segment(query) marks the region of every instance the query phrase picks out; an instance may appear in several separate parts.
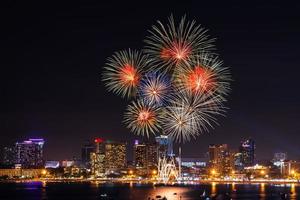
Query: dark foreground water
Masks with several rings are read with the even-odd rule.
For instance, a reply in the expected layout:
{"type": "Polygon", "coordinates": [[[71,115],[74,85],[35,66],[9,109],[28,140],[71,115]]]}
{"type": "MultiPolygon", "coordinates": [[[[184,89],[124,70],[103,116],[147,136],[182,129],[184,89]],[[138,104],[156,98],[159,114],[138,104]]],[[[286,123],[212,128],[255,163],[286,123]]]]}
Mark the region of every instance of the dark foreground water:
{"type": "Polygon", "coordinates": [[[187,186],[160,186],[133,184],[106,184],[84,183],[53,183],[31,182],[26,183],[0,183],[0,200],[9,200],[13,199],[26,200],[74,200],[101,200],[100,194],[106,194],[114,200],[140,200],[157,199],[156,195],[166,196],[168,200],[186,200],[199,199],[205,189],[206,194],[212,195],[229,193],[232,199],[255,199],[259,200],[276,199],[281,199],[280,193],[284,193],[288,195],[288,199],[300,199],[300,186],[293,184],[278,185],[260,184],[206,184],[187,186]]]}

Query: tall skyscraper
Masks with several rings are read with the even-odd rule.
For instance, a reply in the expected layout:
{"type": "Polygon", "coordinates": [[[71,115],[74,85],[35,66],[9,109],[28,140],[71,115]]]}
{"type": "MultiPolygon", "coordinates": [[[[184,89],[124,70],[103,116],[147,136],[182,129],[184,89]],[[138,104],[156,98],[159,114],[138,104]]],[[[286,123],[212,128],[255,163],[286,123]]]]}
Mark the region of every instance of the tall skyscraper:
{"type": "Polygon", "coordinates": [[[22,168],[38,168],[43,167],[44,162],[43,158],[43,154],[44,140],[42,139],[30,139],[25,141],[16,143],[16,164],[21,164],[22,168]]]}
{"type": "Polygon", "coordinates": [[[90,153],[90,158],[91,168],[92,174],[96,177],[103,177],[105,174],[105,145],[104,140],[100,138],[96,138],[94,141],[94,151],[90,153]]]}
{"type": "Polygon", "coordinates": [[[156,143],[157,141],[158,149],[158,157],[169,156],[174,156],[173,149],[173,145],[172,141],[168,136],[164,135],[160,135],[160,136],[155,137],[156,143]]]}
{"type": "Polygon", "coordinates": [[[139,140],[135,140],[134,147],[134,153],[133,155],[134,159],[134,163],[135,167],[140,168],[146,168],[147,166],[147,148],[146,144],[141,144],[137,141],[139,140]]]}
{"type": "Polygon", "coordinates": [[[148,168],[152,168],[157,166],[158,162],[158,147],[157,143],[153,142],[155,143],[147,143],[147,164],[148,168]]]}
{"type": "Polygon", "coordinates": [[[81,149],[81,160],[83,165],[88,168],[90,167],[91,157],[91,153],[95,151],[95,145],[89,142],[85,144],[84,144],[81,149]]]}
{"type": "Polygon", "coordinates": [[[219,173],[223,174],[227,174],[231,172],[232,171],[233,163],[233,154],[230,152],[227,144],[213,144],[209,145],[209,163],[210,167],[217,171],[219,173]]]}
{"type": "Polygon", "coordinates": [[[242,155],[243,164],[245,167],[249,166],[253,166],[255,163],[255,144],[254,140],[250,139],[248,139],[246,140],[241,142],[240,148],[240,152],[242,155]]]}
{"type": "Polygon", "coordinates": [[[4,147],[2,152],[2,156],[1,163],[3,166],[11,166],[15,164],[16,160],[16,148],[14,147],[4,147]]]}
{"type": "Polygon", "coordinates": [[[134,154],[133,152],[134,159],[134,165],[138,168],[144,168],[149,169],[154,167],[157,166],[157,149],[158,145],[155,143],[139,143],[139,141],[137,140],[135,140],[134,147],[134,154]]]}
{"type": "Polygon", "coordinates": [[[105,160],[106,172],[109,173],[113,171],[114,171],[125,168],[126,166],[126,144],[124,143],[118,142],[106,141],[105,146],[105,160]]]}
{"type": "Polygon", "coordinates": [[[242,171],[244,166],[243,165],[243,160],[242,153],[238,152],[234,154],[234,170],[241,171],[242,171]]]}

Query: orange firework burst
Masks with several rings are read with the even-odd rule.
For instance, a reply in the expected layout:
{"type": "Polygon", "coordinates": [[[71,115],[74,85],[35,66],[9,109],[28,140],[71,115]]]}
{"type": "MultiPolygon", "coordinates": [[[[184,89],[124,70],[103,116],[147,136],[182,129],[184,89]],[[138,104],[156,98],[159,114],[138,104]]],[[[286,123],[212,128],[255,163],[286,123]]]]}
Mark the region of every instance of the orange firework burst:
{"type": "Polygon", "coordinates": [[[126,112],[125,113],[124,117],[124,121],[128,128],[130,128],[132,132],[136,133],[138,135],[146,135],[149,137],[150,134],[154,134],[159,131],[160,127],[160,120],[161,108],[158,107],[154,105],[146,104],[146,103],[142,101],[138,101],[136,102],[132,102],[128,107],[126,112]]]}
{"type": "Polygon", "coordinates": [[[204,92],[213,89],[215,83],[214,80],[212,72],[209,71],[209,69],[205,69],[204,67],[200,66],[196,66],[193,70],[186,75],[185,85],[190,90],[194,92],[198,92],[202,91],[204,92]]]}
{"type": "Polygon", "coordinates": [[[116,52],[112,57],[108,58],[108,62],[104,68],[103,76],[103,80],[105,84],[109,91],[113,91],[117,94],[119,94],[123,97],[131,97],[136,95],[137,90],[137,86],[139,82],[142,75],[143,69],[147,68],[149,62],[148,57],[144,55],[137,51],[133,51],[129,49],[128,51],[124,51],[116,52]]]}
{"type": "Polygon", "coordinates": [[[120,77],[120,78],[123,83],[133,87],[136,86],[140,78],[135,67],[128,64],[124,64],[126,65],[123,67],[122,66],[119,73],[120,77]]]}
{"type": "Polygon", "coordinates": [[[211,94],[219,95],[223,96],[228,94],[229,89],[230,75],[228,71],[228,68],[224,67],[222,62],[216,57],[206,53],[202,53],[201,55],[196,56],[184,63],[180,64],[179,70],[174,73],[175,81],[178,87],[182,90],[187,90],[196,93],[203,93],[203,92],[211,94]]]}
{"type": "Polygon", "coordinates": [[[186,21],[185,17],[182,17],[179,23],[175,23],[173,16],[170,16],[168,25],[164,25],[159,20],[157,25],[151,27],[153,28],[149,31],[151,35],[147,37],[145,41],[146,45],[144,50],[150,56],[154,63],[153,68],[158,69],[162,69],[166,71],[172,70],[179,62],[186,61],[192,57],[196,54],[201,51],[205,51],[210,52],[213,48],[212,41],[213,43],[214,39],[209,39],[208,35],[206,34],[207,30],[203,28],[194,21],[190,22],[186,21]]]}
{"type": "Polygon", "coordinates": [[[170,47],[164,47],[162,48],[160,57],[164,60],[169,61],[167,60],[172,60],[177,63],[178,62],[182,60],[186,60],[189,56],[191,53],[191,47],[185,43],[173,42],[170,47]]]}

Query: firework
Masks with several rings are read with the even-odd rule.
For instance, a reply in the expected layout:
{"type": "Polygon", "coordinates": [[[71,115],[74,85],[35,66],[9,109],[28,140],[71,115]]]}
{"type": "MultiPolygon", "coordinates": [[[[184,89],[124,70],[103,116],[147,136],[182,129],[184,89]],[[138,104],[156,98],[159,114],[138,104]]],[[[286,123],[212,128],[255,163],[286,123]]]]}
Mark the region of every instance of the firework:
{"type": "Polygon", "coordinates": [[[123,97],[131,97],[136,95],[137,90],[137,86],[139,83],[142,76],[142,72],[144,68],[147,68],[148,62],[147,56],[143,55],[137,51],[133,51],[129,49],[128,51],[121,51],[117,52],[111,57],[107,59],[108,61],[104,69],[103,76],[102,80],[103,80],[108,90],[120,95],[123,97]]]}
{"type": "Polygon", "coordinates": [[[205,131],[208,131],[208,127],[212,127],[216,120],[214,116],[218,115],[222,115],[224,113],[223,100],[220,96],[216,96],[208,95],[204,93],[188,93],[185,91],[178,91],[172,95],[170,102],[170,106],[167,106],[162,125],[164,132],[169,136],[175,140],[179,142],[184,142],[196,137],[205,131]]]}
{"type": "Polygon", "coordinates": [[[184,142],[196,137],[202,133],[207,131],[217,123],[216,117],[225,113],[224,103],[230,90],[230,85],[231,77],[228,68],[223,66],[223,62],[219,59],[213,51],[214,49],[213,43],[214,39],[210,39],[207,34],[207,30],[203,28],[194,21],[188,21],[183,16],[178,24],[171,15],[166,25],[158,21],[149,32],[150,34],[145,41],[146,44],[143,50],[143,54],[137,51],[130,50],[117,52],[108,59],[104,69],[102,79],[108,90],[127,98],[136,97],[128,107],[124,115],[124,123],[134,134],[148,137],[157,133],[166,135],[178,142],[184,142]]]}
{"type": "Polygon", "coordinates": [[[149,137],[149,135],[153,134],[155,135],[160,129],[161,108],[156,106],[152,104],[152,105],[148,104],[143,101],[136,101],[138,102],[133,101],[128,107],[127,110],[124,115],[124,122],[131,131],[136,134],[149,137]]]}
{"type": "Polygon", "coordinates": [[[230,83],[231,77],[228,68],[223,66],[223,62],[219,60],[219,58],[211,55],[207,53],[203,53],[193,57],[187,62],[181,63],[178,70],[174,73],[176,85],[182,90],[187,90],[194,93],[208,93],[212,95],[220,95],[224,96],[227,95],[230,89],[230,83]]]}
{"type": "Polygon", "coordinates": [[[147,73],[143,79],[141,81],[139,88],[139,93],[142,99],[146,101],[147,103],[161,105],[166,104],[167,99],[169,94],[170,94],[172,86],[170,80],[162,73],[157,72],[153,72],[151,73],[147,73]]]}
{"type": "Polygon", "coordinates": [[[194,21],[190,22],[186,20],[183,16],[179,24],[175,23],[173,16],[171,16],[166,26],[158,20],[158,25],[151,27],[153,28],[149,31],[151,35],[147,37],[145,41],[146,45],[145,48],[145,52],[150,55],[154,62],[154,67],[165,70],[169,70],[178,64],[189,59],[194,55],[201,51],[209,51],[213,49],[212,43],[215,39],[209,39],[207,34],[207,30],[203,28],[194,21]]]}

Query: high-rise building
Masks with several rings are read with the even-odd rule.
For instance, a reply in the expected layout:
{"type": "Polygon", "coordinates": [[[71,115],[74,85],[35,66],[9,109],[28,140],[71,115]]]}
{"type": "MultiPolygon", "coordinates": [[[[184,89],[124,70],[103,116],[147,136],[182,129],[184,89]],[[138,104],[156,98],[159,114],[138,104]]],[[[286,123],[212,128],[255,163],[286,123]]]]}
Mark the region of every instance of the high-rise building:
{"type": "Polygon", "coordinates": [[[243,160],[242,153],[238,152],[236,153],[234,153],[234,170],[241,171],[242,171],[244,166],[243,165],[243,160]]]}
{"type": "Polygon", "coordinates": [[[209,164],[211,168],[212,168],[219,173],[223,174],[227,174],[231,172],[232,171],[233,163],[233,154],[229,151],[228,146],[227,144],[212,144],[210,145],[209,146],[209,164]]]}
{"type": "Polygon", "coordinates": [[[134,161],[134,165],[138,168],[146,168],[147,166],[147,147],[145,143],[141,144],[137,141],[139,140],[135,140],[134,147],[134,155],[133,153],[134,161]]]}
{"type": "Polygon", "coordinates": [[[148,168],[152,168],[157,166],[158,162],[158,147],[157,143],[153,142],[155,143],[147,143],[147,164],[148,168]]]}
{"type": "Polygon", "coordinates": [[[87,142],[89,143],[84,144],[81,149],[81,160],[83,165],[88,168],[90,167],[91,157],[91,153],[95,151],[95,145],[91,143],[87,142]]]}
{"type": "Polygon", "coordinates": [[[106,141],[105,146],[105,164],[106,172],[109,173],[117,170],[122,169],[126,167],[126,144],[124,143],[118,142],[106,141]]]}
{"type": "Polygon", "coordinates": [[[158,157],[170,156],[174,156],[173,149],[173,144],[171,138],[165,135],[162,135],[155,137],[156,143],[157,141],[158,149],[158,157]]]}
{"type": "Polygon", "coordinates": [[[22,168],[39,168],[44,166],[43,154],[44,140],[42,139],[30,139],[25,141],[16,143],[16,164],[21,164],[22,168]]]}
{"type": "Polygon", "coordinates": [[[92,174],[96,177],[103,177],[105,174],[105,145],[104,140],[100,138],[96,138],[94,141],[95,146],[94,151],[90,153],[90,161],[92,174]]]}
{"type": "Polygon", "coordinates": [[[148,169],[157,166],[157,157],[158,157],[157,153],[157,149],[158,145],[155,143],[139,143],[139,141],[137,140],[135,140],[134,147],[134,154],[133,152],[134,159],[134,165],[138,168],[146,168],[148,169]]]}
{"type": "Polygon", "coordinates": [[[1,164],[7,167],[7,166],[11,166],[15,164],[16,160],[16,151],[15,147],[4,147],[3,150],[2,155],[1,164]]]}
{"type": "Polygon", "coordinates": [[[240,148],[240,152],[242,155],[243,164],[245,167],[252,166],[255,164],[255,144],[254,140],[250,139],[248,139],[246,140],[241,142],[240,148]]]}

